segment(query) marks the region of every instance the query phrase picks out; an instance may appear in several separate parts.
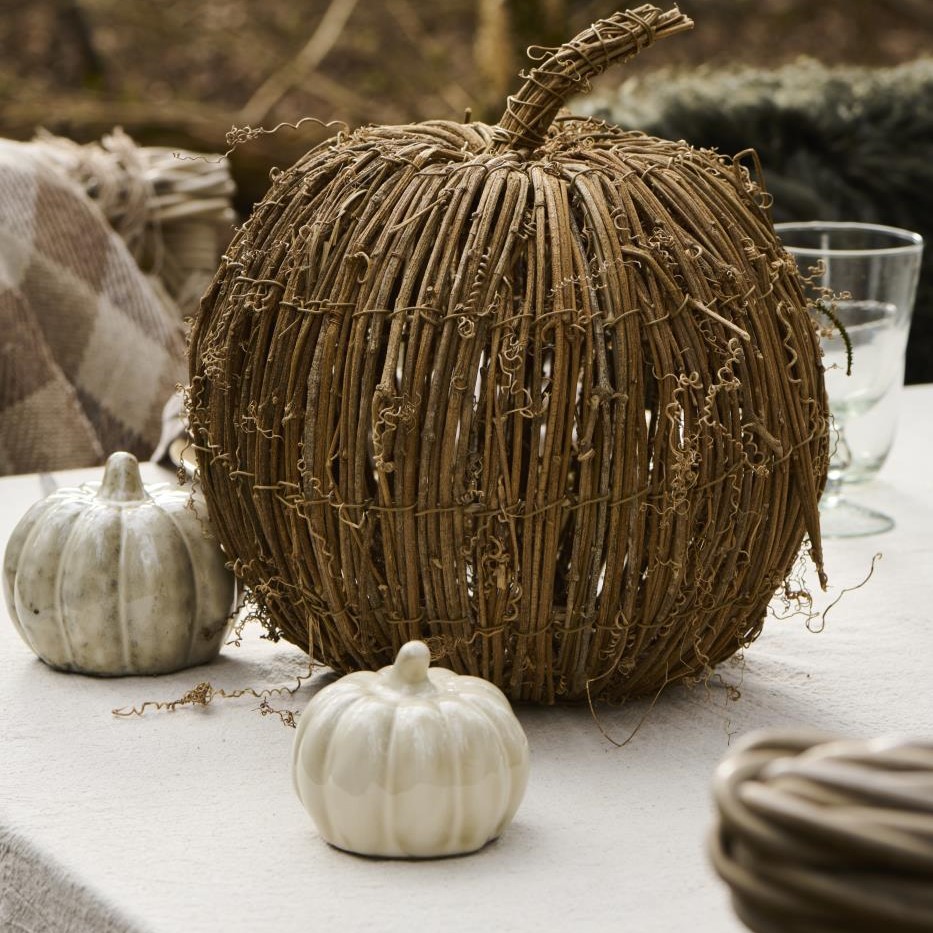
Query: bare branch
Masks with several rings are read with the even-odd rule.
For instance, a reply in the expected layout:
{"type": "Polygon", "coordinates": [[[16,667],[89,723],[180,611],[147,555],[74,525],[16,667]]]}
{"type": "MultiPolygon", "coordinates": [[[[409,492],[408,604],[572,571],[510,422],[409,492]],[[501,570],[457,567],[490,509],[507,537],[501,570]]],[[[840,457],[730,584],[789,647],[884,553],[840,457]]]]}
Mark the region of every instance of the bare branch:
{"type": "Polygon", "coordinates": [[[275,105],[300,81],[305,80],[319,65],[337,42],[358,0],[332,0],[316,29],[298,55],[271,74],[255,92],[242,109],[239,119],[251,125],[259,124],[264,120],[275,105]]]}

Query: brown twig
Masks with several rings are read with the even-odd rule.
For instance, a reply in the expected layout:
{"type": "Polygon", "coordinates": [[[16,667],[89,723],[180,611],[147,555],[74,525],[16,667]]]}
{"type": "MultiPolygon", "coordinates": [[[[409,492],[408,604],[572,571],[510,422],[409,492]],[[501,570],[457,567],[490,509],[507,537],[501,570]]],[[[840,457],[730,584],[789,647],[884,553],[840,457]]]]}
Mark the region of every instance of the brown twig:
{"type": "Polygon", "coordinates": [[[271,696],[294,695],[305,681],[313,676],[313,664],[309,664],[308,673],[297,676],[295,685],[266,688],[258,691],[254,688],[250,687],[228,691],[222,688],[216,688],[209,682],[200,682],[177,699],[169,701],[145,701],[139,706],[116,708],[111,711],[115,717],[142,717],[147,710],[174,712],[182,706],[207,707],[217,698],[228,699],[236,699],[246,696],[258,699],[262,702],[257,708],[261,715],[277,715],[285,726],[295,727],[295,711],[274,709],[267,701],[271,696]]]}

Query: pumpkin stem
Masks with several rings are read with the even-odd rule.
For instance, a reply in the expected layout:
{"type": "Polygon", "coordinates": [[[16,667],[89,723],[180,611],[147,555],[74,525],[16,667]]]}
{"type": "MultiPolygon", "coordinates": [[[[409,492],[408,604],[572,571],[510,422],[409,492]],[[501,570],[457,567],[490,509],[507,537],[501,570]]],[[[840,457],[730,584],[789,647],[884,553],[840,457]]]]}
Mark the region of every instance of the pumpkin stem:
{"type": "Polygon", "coordinates": [[[141,478],[137,458],[129,452],[115,452],[109,456],[105,467],[103,479],[97,493],[97,498],[117,502],[142,501],[149,498],[141,478]]]}
{"type": "Polygon", "coordinates": [[[414,686],[424,683],[427,679],[430,662],[430,650],[424,642],[413,639],[402,646],[397,655],[393,667],[393,673],[396,678],[406,684],[414,686]]]}
{"type": "Polygon", "coordinates": [[[631,59],[642,49],[656,40],[691,29],[694,22],[675,7],[665,12],[652,5],[644,5],[632,10],[619,12],[606,19],[601,19],[555,50],[532,47],[527,50],[529,58],[539,63],[528,73],[519,73],[526,80],[518,93],[508,98],[507,107],[494,132],[493,151],[499,153],[509,150],[532,152],[542,144],[555,117],[572,93],[588,92],[590,79],[602,73],[611,65],[631,59]]]}

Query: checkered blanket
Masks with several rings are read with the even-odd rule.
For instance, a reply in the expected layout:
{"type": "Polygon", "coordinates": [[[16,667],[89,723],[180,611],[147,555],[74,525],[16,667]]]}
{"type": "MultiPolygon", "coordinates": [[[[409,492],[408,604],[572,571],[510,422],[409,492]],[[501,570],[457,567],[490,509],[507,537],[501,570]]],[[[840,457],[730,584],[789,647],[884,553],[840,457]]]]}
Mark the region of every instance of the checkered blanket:
{"type": "Polygon", "coordinates": [[[160,437],[162,407],[184,377],[184,340],[181,316],[152,280],[142,273],[124,243],[85,192],[29,144],[0,140],[0,474],[42,471],[98,464],[118,448],[148,459],[160,437]]]}

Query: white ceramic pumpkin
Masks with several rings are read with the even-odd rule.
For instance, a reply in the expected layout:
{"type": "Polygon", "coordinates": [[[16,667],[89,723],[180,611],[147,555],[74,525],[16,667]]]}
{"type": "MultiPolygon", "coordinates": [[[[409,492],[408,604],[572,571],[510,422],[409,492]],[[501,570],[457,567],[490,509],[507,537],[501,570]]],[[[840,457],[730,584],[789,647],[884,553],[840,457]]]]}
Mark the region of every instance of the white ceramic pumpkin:
{"type": "Polygon", "coordinates": [[[498,836],[511,821],[521,801],[527,782],[529,762],[528,741],[504,694],[489,681],[439,668],[429,668],[430,651],[422,641],[411,641],[401,648],[394,664],[375,672],[350,673],[316,694],[300,717],[293,753],[293,775],[296,792],[326,841],[339,848],[365,855],[389,857],[436,857],[472,852],[498,836]]]}
{"type": "Polygon", "coordinates": [[[58,490],[34,505],[15,528],[4,555],[4,592],[9,613],[23,640],[44,662],[57,669],[107,676],[165,673],[205,662],[217,655],[227,630],[235,598],[235,581],[217,541],[209,534],[204,500],[192,502],[189,491],[163,484],[144,487],[135,456],[119,451],[108,459],[102,483],[58,490]]]}

